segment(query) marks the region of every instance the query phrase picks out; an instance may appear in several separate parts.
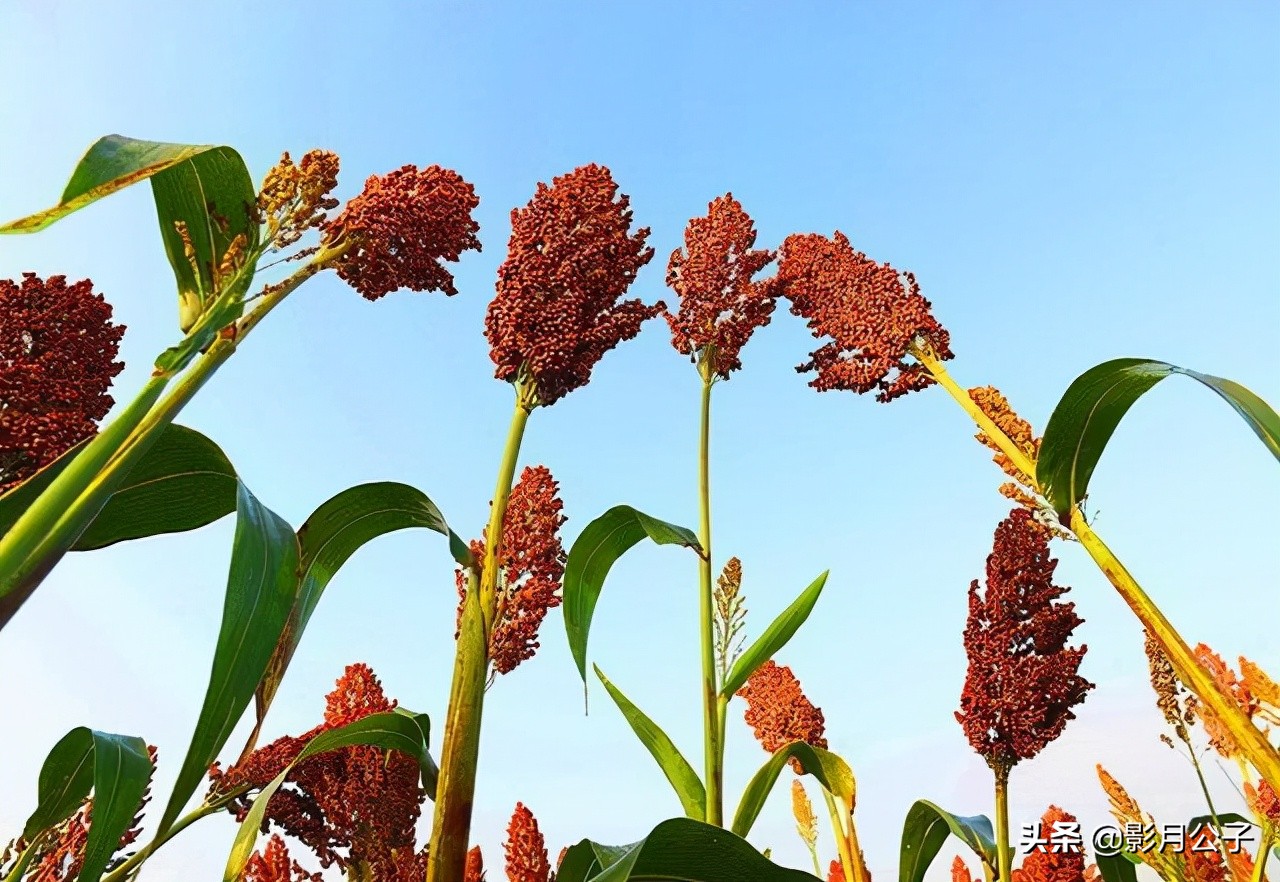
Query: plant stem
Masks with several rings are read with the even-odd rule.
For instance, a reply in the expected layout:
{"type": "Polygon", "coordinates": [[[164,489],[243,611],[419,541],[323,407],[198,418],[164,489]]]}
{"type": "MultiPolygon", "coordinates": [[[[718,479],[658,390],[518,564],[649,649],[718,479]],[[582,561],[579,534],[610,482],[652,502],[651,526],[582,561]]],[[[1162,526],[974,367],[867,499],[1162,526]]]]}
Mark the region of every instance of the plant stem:
{"type": "Polygon", "coordinates": [[[201,819],[222,810],[233,796],[228,796],[215,803],[201,805],[187,815],[177,821],[161,835],[159,835],[114,870],[102,877],[101,882],[123,882],[146,860],[166,843],[192,824],[201,819]]]}
{"type": "Polygon", "coordinates": [[[1188,754],[1196,774],[1209,811],[1212,827],[1216,835],[1216,843],[1224,861],[1229,861],[1223,836],[1222,826],[1202,769],[1189,738],[1183,741],[1188,750],[1188,754]]]}
{"type": "Polygon", "coordinates": [[[1008,802],[1008,783],[1010,768],[1007,764],[1001,763],[992,766],[995,773],[996,832],[997,844],[997,882],[1010,882],[1013,856],[1010,844],[1008,802]]]}
{"type": "Polygon", "coordinates": [[[1155,604],[1086,522],[1077,508],[1072,511],[1070,525],[1074,534],[1148,631],[1156,635],[1179,678],[1227,727],[1235,741],[1260,775],[1274,788],[1280,791],[1280,755],[1234,700],[1223,693],[1213,678],[1199,663],[1190,648],[1155,604]]]}
{"type": "MultiPolygon", "coordinates": [[[[859,862],[855,859],[843,814],[833,795],[824,788],[822,788],[839,854],[842,871],[846,882],[863,882],[858,879],[856,867],[859,862]]],[[[851,816],[849,820],[851,829],[851,816]]]]}
{"type": "Polygon", "coordinates": [[[701,396],[699,450],[699,494],[700,516],[699,540],[702,550],[699,560],[699,606],[700,610],[706,794],[706,822],[716,826],[723,826],[723,740],[720,722],[719,695],[715,657],[714,634],[715,622],[711,552],[710,484],[709,477],[710,406],[714,374],[704,370],[701,396]]]}
{"type": "MultiPolygon", "coordinates": [[[[1197,660],[1187,644],[1142,588],[1086,522],[1077,506],[1071,513],[1069,528],[1147,630],[1154,636],[1182,682],[1221,719],[1254,767],[1270,785],[1280,791],[1280,755],[1234,700],[1220,689],[1212,677],[1197,660]]],[[[910,351],[937,382],[944,387],[984,433],[1029,479],[1035,480],[1035,463],[989,418],[954,380],[926,344],[916,343],[910,351]]]]}
{"type": "Polygon", "coordinates": [[[501,548],[502,528],[524,431],[534,402],[532,385],[518,380],[516,405],[499,469],[489,522],[485,534],[485,555],[478,574],[475,567],[469,570],[444,733],[426,878],[428,882],[459,882],[463,877],[470,838],[470,828],[477,771],[485,688],[489,669],[488,642],[497,614],[498,561],[501,548]]]}
{"type": "Polygon", "coordinates": [[[1266,876],[1266,864],[1270,857],[1269,852],[1273,843],[1273,837],[1270,828],[1264,828],[1260,843],[1255,856],[1255,864],[1251,882],[1265,882],[1266,876]]]}
{"type": "Polygon", "coordinates": [[[234,352],[240,340],[295,289],[347,249],[346,245],[321,250],[312,260],[280,284],[268,288],[256,308],[233,326],[234,334],[220,334],[202,356],[198,357],[164,401],[159,399],[174,375],[157,370],[131,404],[83,449],[0,540],[0,626],[1,630],[70,548],[107,503],[115,489],[201,387],[234,352]]]}

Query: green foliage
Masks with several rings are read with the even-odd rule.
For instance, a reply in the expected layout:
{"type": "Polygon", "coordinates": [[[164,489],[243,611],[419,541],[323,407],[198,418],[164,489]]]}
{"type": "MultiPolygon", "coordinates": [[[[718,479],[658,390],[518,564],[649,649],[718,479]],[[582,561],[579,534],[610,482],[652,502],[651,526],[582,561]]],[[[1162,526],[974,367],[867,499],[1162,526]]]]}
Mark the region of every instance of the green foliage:
{"type": "Polygon", "coordinates": [[[996,863],[996,845],[991,821],[985,816],[964,817],[952,814],[927,800],[917,800],[912,806],[905,819],[900,848],[899,882],[922,882],[930,865],[949,836],[953,835],[969,846],[978,857],[986,871],[990,872],[996,863]]]}
{"type": "Polygon", "coordinates": [[[608,847],[584,840],[570,848],[557,876],[557,882],[625,882],[629,880],[671,880],[677,882],[812,882],[816,878],[805,872],[781,867],[771,862],[746,841],[723,829],[687,818],[663,821],[644,839],[627,846],[608,847]]]}
{"type": "Polygon", "coordinates": [[[159,827],[163,834],[174,822],[220,752],[255,693],[290,614],[296,595],[299,549],[291,526],[260,503],[242,483],[238,484],[237,521],[221,625],[207,691],[192,740],[159,827]]]}
{"type": "Polygon", "coordinates": [[[702,553],[697,537],[691,530],[652,517],[626,505],[620,505],[609,510],[586,526],[571,548],[567,559],[563,581],[564,620],[571,651],[585,686],[586,678],[586,653],[592,617],[606,578],[613,564],[627,551],[646,537],[659,545],[678,544],[702,553]]]}
{"type": "Polygon", "coordinates": [[[829,570],[815,579],[769,626],[765,631],[739,658],[729,672],[720,690],[722,697],[731,697],[742,687],[756,670],[783,648],[806,620],[814,607],[829,575],[829,570]]]}
{"type": "Polygon", "coordinates": [[[1065,518],[1085,496],[1096,465],[1123,417],[1139,398],[1166,377],[1176,374],[1191,377],[1214,391],[1234,408],[1276,458],[1280,460],[1280,417],[1266,402],[1244,387],[1232,381],[1149,359],[1123,358],[1099,364],[1079,376],[1062,396],[1046,427],[1037,463],[1036,479],[1043,493],[1061,518],[1065,518]]]}
{"type": "Polygon", "coordinates": [[[116,851],[121,837],[130,827],[140,807],[154,768],[145,743],[141,738],[105,733],[79,726],[66,734],[49,753],[39,775],[37,808],[24,826],[23,837],[29,840],[70,818],[93,789],[92,819],[86,842],[82,868],[76,880],[97,882],[116,851]]]}
{"type": "Polygon", "coordinates": [[[300,566],[295,598],[287,621],[256,692],[256,707],[259,726],[264,718],[309,621],[329,582],[343,564],[365,543],[387,533],[413,527],[429,529],[447,536],[454,559],[463,567],[472,564],[468,546],[451,530],[437,507],[425,494],[409,485],[391,482],[378,482],[349,487],[322,504],[297,532],[300,566]]]}
{"type": "Polygon", "coordinates": [[[425,715],[398,710],[390,712],[373,714],[343,726],[324,732],[312,739],[291,763],[258,794],[236,834],[224,874],[224,882],[237,882],[252,854],[270,800],[295,766],[309,758],[330,751],[353,746],[369,745],[398,751],[418,761],[424,787],[434,795],[438,770],[428,751],[429,723],[425,715]]]}
{"type": "Polygon", "coordinates": [[[638,708],[605,676],[598,666],[593,666],[596,674],[623,714],[633,731],[656,761],[678,796],[687,817],[699,820],[705,819],[706,805],[706,794],[704,785],[691,765],[683,756],[668,735],[651,719],[638,708]]]}
{"type": "Polygon", "coordinates": [[[808,775],[812,775],[826,790],[841,801],[847,811],[852,812],[856,795],[856,783],[851,769],[847,762],[832,752],[797,741],[786,745],[775,752],[752,778],[745,788],[733,821],[731,829],[737,835],[743,837],[748,835],[783,770],[792,758],[797,759],[808,775]]]}

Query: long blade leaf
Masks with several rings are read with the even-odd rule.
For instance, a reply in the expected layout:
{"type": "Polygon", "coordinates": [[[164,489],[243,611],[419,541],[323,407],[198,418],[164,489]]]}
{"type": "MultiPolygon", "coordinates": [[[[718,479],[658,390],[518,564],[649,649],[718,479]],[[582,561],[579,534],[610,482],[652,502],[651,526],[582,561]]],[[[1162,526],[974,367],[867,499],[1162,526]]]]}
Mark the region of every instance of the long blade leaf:
{"type": "Polygon", "coordinates": [[[659,545],[674,544],[683,545],[702,553],[697,537],[691,530],[652,517],[626,505],[620,505],[609,510],[586,526],[571,548],[567,558],[563,583],[563,601],[565,626],[572,654],[585,686],[587,644],[594,611],[605,580],[613,564],[627,551],[646,537],[659,545]]]}
{"type": "Polygon", "coordinates": [[[683,756],[668,735],[650,718],[627,698],[603,673],[598,666],[593,666],[596,674],[623,714],[633,731],[655,760],[675,791],[687,816],[698,820],[705,819],[706,797],[704,785],[691,765],[683,756]]]}

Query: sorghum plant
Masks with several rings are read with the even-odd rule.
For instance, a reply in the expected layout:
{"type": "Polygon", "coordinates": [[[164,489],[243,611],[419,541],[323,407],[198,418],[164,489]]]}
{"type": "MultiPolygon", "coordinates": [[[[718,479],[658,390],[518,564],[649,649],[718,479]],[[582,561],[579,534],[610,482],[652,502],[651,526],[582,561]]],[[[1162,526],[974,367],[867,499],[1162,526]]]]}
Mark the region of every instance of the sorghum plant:
{"type": "Polygon", "coordinates": [[[537,408],[550,406],[586,383],[603,354],[637,334],[643,322],[659,314],[664,305],[622,299],[638,272],[654,255],[645,244],[649,229],[633,230],[628,197],[620,195],[608,168],[588,164],[538,187],[528,206],[511,212],[512,230],[506,259],[498,271],[497,291],[484,322],[496,377],[513,385],[515,404],[484,539],[473,546],[473,561],[460,578],[461,601],[456,659],[443,740],[440,780],[427,873],[428,882],[453,882],[463,876],[467,855],[485,688],[492,671],[505,674],[533,653],[538,625],[547,608],[556,604],[562,570],[556,530],[560,521],[554,483],[546,470],[528,470],[515,491],[511,486],[528,418],[537,408]]]}
{"type": "Polygon", "coordinates": [[[997,880],[1011,880],[1012,861],[1008,809],[1009,774],[1017,763],[1031,759],[1060,735],[1093,684],[1077,673],[1087,648],[1072,649],[1065,645],[1081,621],[1072,604],[1058,602],[1068,589],[1052,584],[1057,562],[1049,554],[1050,532],[1019,507],[996,528],[993,551],[987,560],[985,591],[975,579],[969,590],[969,614],[964,636],[968,667],[957,718],[975,752],[984,758],[995,776],[997,880]]]}
{"type": "MultiPolygon", "coordinates": [[[[441,264],[479,246],[471,213],[478,203],[471,186],[452,170],[407,166],[386,176],[370,176],[363,191],[333,220],[327,214],[339,204],[330,194],[337,182],[338,156],[326,151],[311,151],[296,165],[286,153],[256,194],[242,158],[231,148],[166,144],[109,136],[95,143],[78,165],[57,207],[0,227],[0,233],[30,233],[133,183],[150,177],[166,250],[177,281],[181,341],[159,355],[146,385],[98,435],[91,430],[110,405],[103,383],[121,367],[112,361],[120,333],[102,324],[110,314],[87,281],[66,289],[61,277],[0,285],[6,311],[4,339],[6,412],[0,446],[6,496],[0,551],[0,627],[4,627],[60,558],[80,540],[131,471],[144,467],[147,452],[165,436],[176,416],[264,317],[307,280],[330,267],[371,300],[399,288],[454,293],[451,275],[441,264]],[[256,295],[247,296],[268,253],[303,264],[283,281],[264,284],[256,295]],[[50,343],[79,326],[85,331],[68,342],[62,366],[50,365],[50,343]],[[14,481],[44,470],[17,499],[14,481]],[[318,231],[318,243],[299,247],[303,237],[318,231]],[[48,310],[72,307],[51,323],[48,310]]],[[[176,530],[199,526],[231,511],[223,497],[176,530]]],[[[158,516],[150,533],[174,529],[158,516]]],[[[138,538],[134,526],[113,538],[138,538]]]]}
{"type": "MultiPolygon", "coordinates": [[[[775,259],[773,251],[755,248],[755,224],[730,193],[711,201],[706,215],[688,221],[683,246],[671,253],[666,281],[679,297],[679,308],[666,314],[675,350],[692,361],[700,381],[698,456],[698,532],[663,521],[624,505],[613,508],[584,528],[569,553],[565,578],[565,623],[571,650],[585,684],[587,643],[594,609],[609,569],[624,552],[646,537],[659,544],[678,544],[692,549],[697,556],[704,769],[700,777],[666,733],[596,667],[596,675],[672,785],[688,818],[725,827],[723,780],[725,731],[728,703],[756,677],[756,695],[761,698],[771,690],[763,681],[777,669],[770,661],[806,620],[826,583],[822,573],[749,647],[743,649],[744,610],[741,561],[731,557],[718,579],[714,579],[710,482],[711,401],[713,388],[742,367],[741,350],[755,332],[768,323],[776,305],[776,282],[756,276],[775,259]]],[[[852,839],[853,777],[847,763],[814,741],[791,732],[765,742],[772,757],[750,782],[729,827],[737,836],[746,836],[786,762],[816,777],[824,788],[850,879],[860,879],[860,851],[847,852],[852,839]]]]}
{"type": "Polygon", "coordinates": [[[790,235],[780,248],[778,293],[790,301],[792,312],[806,319],[821,344],[797,370],[816,373],[811,385],[820,391],[842,389],[862,394],[875,390],[881,402],[939,383],[978,425],[982,442],[997,449],[997,461],[1021,486],[1004,491],[1030,506],[1042,521],[1052,524],[1080,542],[1165,653],[1180,678],[1238,739],[1243,753],[1273,788],[1280,787],[1280,754],[1216,682],[1158,607],[1088,524],[1081,508],[1094,467],[1123,415],[1138,398],[1163,378],[1177,372],[1194,378],[1227,400],[1280,459],[1280,415],[1248,390],[1228,380],[1145,359],[1119,359],[1095,367],[1074,381],[1055,410],[1043,440],[1034,439],[993,389],[964,391],[951,377],[943,363],[952,358],[949,333],[937,322],[913,275],[871,260],[838,231],[831,239],[815,234],[790,235]]]}

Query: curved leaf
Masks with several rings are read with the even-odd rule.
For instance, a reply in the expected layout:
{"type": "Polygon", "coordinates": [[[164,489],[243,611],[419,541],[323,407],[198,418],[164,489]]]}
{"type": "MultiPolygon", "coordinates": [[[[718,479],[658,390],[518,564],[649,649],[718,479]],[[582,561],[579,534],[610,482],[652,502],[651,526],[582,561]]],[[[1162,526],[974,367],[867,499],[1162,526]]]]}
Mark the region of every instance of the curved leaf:
{"type": "Polygon", "coordinates": [[[82,869],[76,878],[96,882],[119,847],[120,838],[130,827],[140,807],[154,768],[145,743],[141,738],[105,733],[79,726],[66,734],[49,753],[39,775],[37,808],[27,822],[22,836],[29,841],[41,832],[69,818],[93,789],[92,819],[85,846],[82,869]]]}
{"type": "Polygon", "coordinates": [[[831,794],[841,800],[848,811],[852,811],[856,796],[856,783],[851,769],[846,761],[834,753],[796,740],[777,750],[752,778],[744,790],[731,829],[737,836],[747,836],[759,815],[782,770],[792,758],[798,759],[807,774],[811,775],[831,794]]]}
{"type": "Polygon", "coordinates": [[[297,540],[290,525],[256,500],[242,483],[237,484],[237,521],[222,620],[206,695],[192,740],[159,827],[159,836],[169,829],[226,742],[254,694],[288,619],[296,593],[299,552],[297,540]]]}
{"type": "Polygon", "coordinates": [[[1122,853],[1114,854],[1099,853],[1095,850],[1094,858],[1101,876],[1104,882],[1137,882],[1136,865],[1122,853]]]}
{"type": "Polygon", "coordinates": [[[1244,387],[1232,381],[1149,359],[1121,358],[1100,364],[1083,373],[1067,389],[1052,414],[1042,440],[1036,468],[1036,479],[1043,494],[1061,518],[1066,518],[1087,493],[1089,482],[1103,451],[1125,414],[1141,396],[1166,377],[1176,373],[1191,377],[1211,389],[1231,405],[1276,457],[1280,460],[1280,417],[1266,402],[1244,387]]]}
{"type": "Polygon", "coordinates": [[[312,739],[291,763],[256,796],[235,837],[224,875],[224,882],[237,882],[254,849],[268,803],[296,765],[317,754],[347,747],[368,745],[401,752],[417,760],[427,789],[434,794],[436,767],[428,752],[425,734],[427,727],[420,721],[426,716],[394,711],[370,715],[341,727],[324,732],[312,739]]]}
{"type": "MultiPolygon", "coordinates": [[[[79,551],[93,550],[123,541],[200,528],[235,510],[236,471],[220,448],[200,432],[172,423],[164,427],[156,441],[130,471],[71,549],[79,551]]],[[[6,532],[84,446],[84,441],[22,483],[0,497],[0,536],[6,532]]]]}
{"type": "Polygon", "coordinates": [[[906,816],[900,849],[899,882],[922,882],[926,872],[949,835],[953,834],[971,848],[989,872],[994,865],[996,848],[991,822],[986,816],[963,817],[954,815],[925,800],[916,800],[906,816]]]}
{"type": "Polygon", "coordinates": [[[738,659],[729,672],[721,689],[721,695],[731,698],[747,681],[756,670],[783,648],[809,616],[828,578],[829,571],[825,571],[806,588],[789,607],[784,610],[738,659]]]}
{"type": "Polygon", "coordinates": [[[674,789],[687,816],[696,819],[705,819],[706,797],[704,785],[693,768],[663,730],[628,699],[602,672],[598,666],[594,666],[595,673],[620,709],[636,735],[653,757],[674,789]]]}
{"type": "MultiPolygon", "coordinates": [[[[260,228],[256,218],[256,189],[240,153],[229,147],[221,146],[204,151],[155,175],[152,184],[158,220],[168,259],[174,273],[181,303],[209,304],[216,293],[226,292],[231,299],[240,299],[252,281],[252,271],[238,273],[231,279],[215,278],[215,272],[235,239],[244,237],[241,254],[247,259],[252,257],[259,244],[260,228]],[[185,223],[189,241],[195,252],[194,260],[186,256],[186,244],[174,225],[178,222],[185,223]]],[[[191,326],[184,320],[184,332],[191,326]]]]}
{"type": "MultiPolygon", "coordinates": [[[[816,877],[802,871],[781,867],[771,862],[746,841],[724,829],[686,818],[663,821],[644,839],[620,850],[620,856],[599,873],[589,877],[590,882],[623,882],[627,880],[677,880],[683,882],[814,882],[816,877]]],[[[577,882],[565,876],[565,882],[577,882]]]]}
{"type": "Polygon", "coordinates": [[[108,135],[95,142],[78,163],[57,205],[51,208],[0,226],[0,233],[34,233],[99,199],[103,198],[211,150],[219,149],[211,145],[187,145],[139,140],[117,135],[108,135]]]}
{"type": "Polygon", "coordinates": [[[601,870],[601,866],[596,857],[592,841],[584,839],[567,848],[563,857],[556,869],[556,882],[584,882],[601,870]]]}
{"type": "Polygon", "coordinates": [[[563,582],[563,598],[564,620],[570,648],[585,686],[586,680],[586,653],[591,623],[597,601],[611,567],[626,551],[647,537],[657,544],[676,544],[686,546],[701,554],[701,549],[696,535],[691,530],[651,517],[629,506],[621,505],[609,510],[586,526],[571,548],[567,558],[563,582]]]}
{"type": "Polygon", "coordinates": [[[162,534],[193,530],[218,520],[236,510],[237,477],[233,466],[218,445],[202,434],[184,426],[170,424],[141,461],[133,468],[71,550],[84,551],[105,547],[119,542],[162,534]]]}
{"type": "Polygon", "coordinates": [[[256,708],[259,725],[267,712],[313,612],[330,580],[355,551],[374,538],[398,530],[414,527],[430,529],[448,537],[452,553],[463,567],[471,565],[470,552],[465,543],[448,526],[437,506],[421,491],[409,485],[391,482],[378,482],[349,487],[322,504],[298,531],[297,538],[300,551],[300,572],[294,604],[264,676],[256,691],[256,708]]]}

